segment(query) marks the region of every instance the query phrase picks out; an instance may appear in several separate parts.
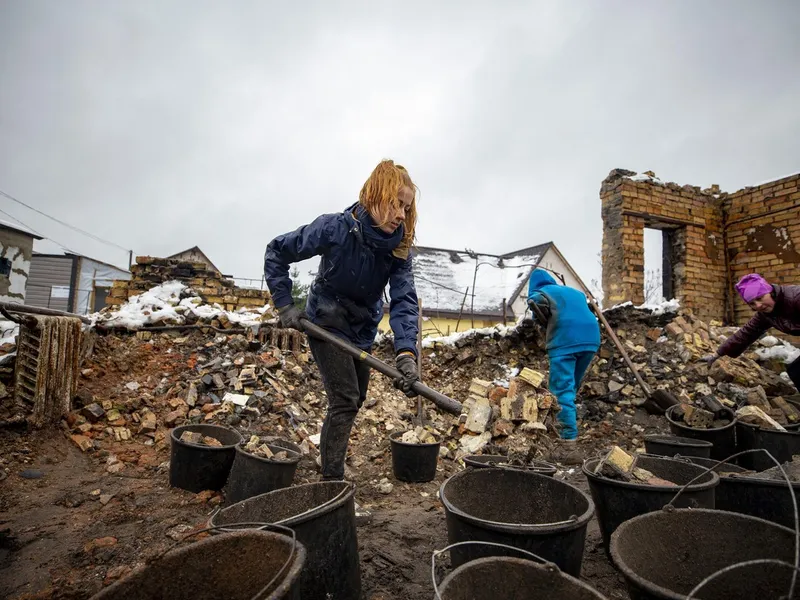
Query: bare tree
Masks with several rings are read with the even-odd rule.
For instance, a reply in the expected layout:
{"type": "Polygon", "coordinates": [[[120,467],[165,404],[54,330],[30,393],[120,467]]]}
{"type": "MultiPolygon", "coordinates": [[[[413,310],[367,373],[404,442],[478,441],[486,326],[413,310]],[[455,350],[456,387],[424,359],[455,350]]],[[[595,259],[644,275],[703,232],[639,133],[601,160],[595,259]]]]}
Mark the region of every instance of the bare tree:
{"type": "Polygon", "coordinates": [[[663,293],[662,274],[661,269],[645,270],[644,295],[645,303],[656,303],[664,300],[663,293]]]}

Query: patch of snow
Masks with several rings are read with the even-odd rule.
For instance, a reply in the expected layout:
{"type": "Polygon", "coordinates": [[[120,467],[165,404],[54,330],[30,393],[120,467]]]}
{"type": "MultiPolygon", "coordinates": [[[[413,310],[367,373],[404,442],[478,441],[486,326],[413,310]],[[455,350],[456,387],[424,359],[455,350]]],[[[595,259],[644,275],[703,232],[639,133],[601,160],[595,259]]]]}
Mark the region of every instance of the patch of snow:
{"type": "Polygon", "coordinates": [[[759,340],[760,345],[765,346],[763,347],[769,348],[773,347],[781,343],[779,339],[773,336],[765,336],[759,340]]]}
{"type": "Polygon", "coordinates": [[[626,302],[619,304],[613,306],[607,309],[604,309],[603,312],[611,311],[620,308],[628,307],[629,306],[633,306],[633,303],[630,301],[626,301],[626,302]]]}
{"type": "Polygon", "coordinates": [[[656,303],[647,303],[634,307],[638,310],[650,310],[654,316],[659,316],[668,313],[677,313],[680,308],[680,303],[678,299],[674,299],[656,303]]]}
{"type": "Polygon", "coordinates": [[[632,176],[624,177],[636,182],[644,182],[649,181],[660,185],[664,185],[664,182],[657,177],[650,176],[645,173],[641,173],[632,176]]]}
{"type": "Polygon", "coordinates": [[[205,320],[216,318],[224,314],[231,323],[245,327],[256,326],[263,322],[262,316],[271,308],[267,305],[260,308],[248,309],[243,308],[236,311],[226,311],[218,304],[203,304],[202,299],[192,290],[178,281],[170,281],[154,287],[147,291],[132,297],[115,312],[95,313],[89,316],[94,324],[100,322],[111,327],[124,327],[130,329],[140,329],[146,325],[169,324],[182,324],[186,322],[185,315],[190,314],[205,320]]]}
{"type": "Polygon", "coordinates": [[[782,360],[785,364],[793,361],[800,357],[800,350],[791,344],[783,342],[779,345],[771,347],[755,349],[756,354],[763,360],[775,359],[782,360]]]}
{"type": "Polygon", "coordinates": [[[502,378],[496,379],[492,382],[495,386],[499,386],[508,389],[510,385],[510,380],[518,375],[521,370],[517,367],[510,367],[504,364],[500,365],[504,370],[504,377],[502,378]]]}
{"type": "Polygon", "coordinates": [[[497,335],[504,337],[516,330],[516,326],[507,326],[499,324],[492,327],[472,329],[444,336],[431,336],[424,338],[422,344],[423,348],[428,348],[432,347],[436,344],[452,346],[457,342],[464,339],[476,336],[484,336],[497,335]]]}

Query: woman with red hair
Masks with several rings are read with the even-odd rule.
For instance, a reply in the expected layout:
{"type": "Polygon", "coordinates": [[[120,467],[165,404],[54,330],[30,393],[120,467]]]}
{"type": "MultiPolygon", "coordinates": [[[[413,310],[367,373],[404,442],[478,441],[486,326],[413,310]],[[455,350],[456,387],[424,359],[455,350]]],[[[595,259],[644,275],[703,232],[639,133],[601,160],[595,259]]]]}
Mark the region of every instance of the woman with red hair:
{"type": "MultiPolygon", "coordinates": [[[[416,225],[416,188],[406,169],[390,160],[384,160],[378,164],[362,187],[358,202],[347,207],[343,212],[323,215],[293,232],[279,236],[268,244],[264,260],[264,272],[282,327],[302,330],[300,319],[305,318],[365,351],[371,350],[383,312],[383,293],[388,282],[390,289],[390,325],[394,333],[395,363],[402,376],[394,385],[409,396],[417,395],[410,388],[418,378],[416,355],[418,328],[418,302],[414,282],[410,252],[416,225]],[[305,314],[293,304],[289,264],[321,255],[318,272],[310,288],[305,314]]],[[[309,336],[310,348],[320,371],[328,400],[328,408],[321,432],[320,447],[323,480],[343,480],[349,435],[357,413],[366,398],[370,367],[327,342],[309,336]]]]}

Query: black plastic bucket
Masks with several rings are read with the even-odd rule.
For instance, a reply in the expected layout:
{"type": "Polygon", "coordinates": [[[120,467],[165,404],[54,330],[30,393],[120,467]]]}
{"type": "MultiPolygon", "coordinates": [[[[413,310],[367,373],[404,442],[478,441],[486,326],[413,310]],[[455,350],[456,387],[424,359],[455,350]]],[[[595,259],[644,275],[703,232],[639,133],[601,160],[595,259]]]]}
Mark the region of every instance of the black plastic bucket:
{"type": "Polygon", "coordinates": [[[601,458],[588,459],[584,462],[583,471],[588,480],[591,494],[597,508],[597,514],[604,545],[608,550],[610,537],[621,523],[644,513],[659,510],[669,503],[681,487],[699,475],[704,475],[685,490],[674,503],[676,507],[715,508],[715,487],[719,485],[719,478],[714,472],[706,472],[705,468],[677,459],[646,455],[639,455],[637,466],[652,472],[655,476],[676,483],[672,486],[657,486],[640,483],[632,483],[605,478],[595,474],[594,470],[601,458]]]}
{"type": "Polygon", "coordinates": [[[225,489],[226,501],[232,504],[251,497],[279,489],[288,487],[292,484],[301,454],[299,448],[295,451],[288,448],[284,445],[266,444],[274,454],[285,450],[288,456],[288,460],[282,461],[255,456],[244,450],[243,445],[247,442],[243,442],[236,446],[236,456],[225,489]]]}
{"type": "Polygon", "coordinates": [[[585,583],[561,571],[553,564],[540,564],[527,560],[511,557],[486,557],[472,561],[460,566],[447,576],[439,587],[439,597],[443,600],[493,600],[501,598],[505,600],[527,600],[536,596],[536,590],[540,590],[548,600],[606,600],[603,596],[585,583]]]}
{"type": "Polygon", "coordinates": [[[536,460],[532,460],[525,466],[507,464],[508,458],[502,455],[468,455],[463,458],[466,467],[485,468],[491,467],[508,468],[523,470],[537,473],[553,477],[557,471],[557,467],[544,461],[536,460]]]}
{"type": "Polygon", "coordinates": [[[284,599],[301,600],[296,583],[306,561],[306,549],[301,543],[293,541],[291,537],[268,531],[246,530],[211,537],[174,550],[148,565],[141,567],[96,595],[91,600],[149,600],[165,598],[172,600],[273,600],[284,599]]]}
{"type": "MultiPolygon", "coordinates": [[[[719,510],[731,511],[768,520],[793,529],[795,527],[793,504],[787,481],[783,480],[760,479],[736,475],[732,476],[720,476],[720,483],[715,492],[715,508],[719,510]]],[[[691,462],[706,467],[716,467],[714,471],[740,473],[746,470],[735,465],[721,464],[711,459],[690,458],[691,462]]],[[[800,504],[800,482],[792,482],[795,496],[800,504]]]]}
{"type": "Polygon", "coordinates": [[[713,446],[709,457],[718,460],[723,460],[736,452],[736,419],[733,411],[725,409],[731,421],[728,425],[719,428],[703,429],[697,429],[689,427],[684,423],[674,420],[671,414],[681,405],[676,405],[669,408],[665,413],[672,433],[678,436],[711,442],[713,446]]]}
{"type": "MultiPolygon", "coordinates": [[[[724,568],[745,561],[761,559],[775,559],[794,564],[794,531],[761,519],[724,511],[699,509],[659,510],[639,516],[622,524],[612,536],[610,553],[614,564],[624,574],[631,600],[683,600],[695,586],[707,577],[724,568]]],[[[755,598],[776,599],[788,595],[793,568],[767,564],[757,564],[724,573],[707,585],[693,597],[704,600],[751,600],[755,598]]]]}
{"type": "MultiPolygon", "coordinates": [[[[499,543],[526,550],[554,563],[563,571],[576,577],[580,575],[587,526],[594,512],[594,504],[589,496],[574,486],[551,477],[521,470],[496,468],[480,468],[461,471],[444,482],[440,490],[440,498],[445,508],[449,544],[473,540],[499,543]]],[[[476,545],[451,549],[452,564],[457,567],[480,557],[510,555],[501,549],[488,546],[476,545]]]]}
{"type": "Polygon", "coordinates": [[[713,446],[712,442],[703,440],[683,437],[658,434],[645,436],[644,441],[647,454],[670,457],[677,455],[686,456],[695,456],[705,458],[710,458],[711,452],[713,446]]]}
{"type": "MultiPolygon", "coordinates": [[[[757,449],[761,448],[766,450],[781,464],[792,460],[792,456],[800,453],[800,432],[794,431],[781,432],[776,430],[764,429],[752,424],[737,422],[737,447],[738,451],[757,449]]],[[[766,454],[759,452],[745,454],[738,458],[738,463],[749,470],[762,471],[776,466],[775,462],[770,459],[766,454]]]]}
{"type": "Polygon", "coordinates": [[[302,600],[359,600],[361,585],[354,505],[355,484],[341,481],[328,481],[307,484],[281,489],[247,499],[224,509],[214,515],[210,521],[210,526],[223,526],[242,522],[255,523],[273,523],[289,527],[295,531],[298,540],[304,544],[308,553],[305,569],[297,584],[302,600]]]}
{"type": "Polygon", "coordinates": [[[236,452],[235,448],[242,440],[242,436],[236,431],[226,426],[202,425],[186,425],[174,428],[171,432],[170,485],[196,493],[206,490],[219,491],[224,487],[234,461],[236,452]],[[185,431],[194,432],[215,438],[224,445],[220,447],[200,445],[180,441],[180,437],[185,431]]]}
{"type": "Polygon", "coordinates": [[[396,432],[390,436],[393,471],[396,478],[401,481],[408,482],[428,482],[435,478],[438,461],[440,442],[420,444],[403,443],[400,439],[404,432],[396,432]]]}

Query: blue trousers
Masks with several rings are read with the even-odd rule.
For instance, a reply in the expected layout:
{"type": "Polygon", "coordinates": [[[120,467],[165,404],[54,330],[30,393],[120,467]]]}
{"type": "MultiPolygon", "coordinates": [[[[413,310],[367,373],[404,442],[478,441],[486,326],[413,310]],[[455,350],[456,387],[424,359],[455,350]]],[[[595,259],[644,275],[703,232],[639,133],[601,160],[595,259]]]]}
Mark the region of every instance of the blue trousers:
{"type": "Polygon", "coordinates": [[[561,437],[569,440],[577,438],[577,418],[575,402],[576,395],[586,371],[595,355],[596,351],[585,351],[555,356],[550,356],[549,389],[557,398],[561,408],[558,414],[558,419],[562,426],[561,437]]]}

